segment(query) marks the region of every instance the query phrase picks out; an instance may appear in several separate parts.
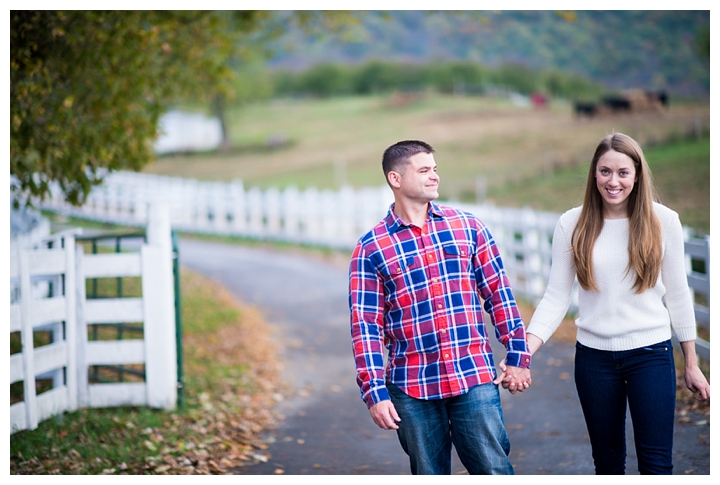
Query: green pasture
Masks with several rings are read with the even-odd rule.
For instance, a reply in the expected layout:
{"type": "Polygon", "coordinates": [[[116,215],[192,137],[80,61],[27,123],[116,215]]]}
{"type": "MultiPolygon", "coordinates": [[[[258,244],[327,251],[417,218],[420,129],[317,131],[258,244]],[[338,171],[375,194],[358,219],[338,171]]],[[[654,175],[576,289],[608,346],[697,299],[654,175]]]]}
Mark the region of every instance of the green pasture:
{"type": "Polygon", "coordinates": [[[709,231],[709,106],[705,104],[672,104],[663,112],[653,111],[577,119],[569,101],[552,100],[547,108],[539,109],[514,104],[506,97],[456,96],[427,92],[421,93],[310,99],[279,99],[235,107],[228,112],[230,147],[226,152],[162,156],[145,168],[144,172],[221,181],[241,179],[246,187],[297,186],[335,189],[346,184],[356,187],[384,185],[380,162],[384,148],[401,139],[422,139],[434,145],[441,178],[441,199],[475,201],[478,177],[484,178],[488,197],[501,206],[530,206],[537,209],[560,211],[578,204],[582,193],[586,166],[598,141],[605,135],[614,131],[626,133],[639,141],[645,148],[664,201],[681,213],[685,224],[709,231]]]}
{"type": "MultiPolygon", "coordinates": [[[[688,139],[672,141],[649,147],[643,151],[649,164],[660,201],[679,213],[683,224],[708,234],[710,229],[710,141],[708,136],[704,136],[699,139],[688,139]]],[[[548,175],[543,175],[516,183],[502,184],[488,188],[488,198],[493,200],[497,205],[516,207],[530,206],[538,210],[562,212],[574,206],[581,205],[587,176],[588,162],[559,169],[548,175]]]]}

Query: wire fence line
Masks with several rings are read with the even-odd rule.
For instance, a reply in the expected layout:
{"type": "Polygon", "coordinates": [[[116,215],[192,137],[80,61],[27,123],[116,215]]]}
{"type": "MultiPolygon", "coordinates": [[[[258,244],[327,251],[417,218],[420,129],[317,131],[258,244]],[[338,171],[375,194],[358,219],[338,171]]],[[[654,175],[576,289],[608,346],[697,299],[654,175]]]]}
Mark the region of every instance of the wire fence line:
{"type": "MultiPolygon", "coordinates": [[[[185,178],[121,171],[109,174],[103,184],[93,189],[84,205],[77,207],[65,203],[59,187],[52,187],[51,196],[42,203],[42,208],[81,218],[117,224],[143,226],[147,224],[148,207],[159,204],[167,206],[173,230],[185,232],[237,236],[323,246],[341,249],[352,249],[359,238],[385,216],[394,196],[388,187],[354,189],[347,186],[335,191],[310,188],[302,191],[294,187],[262,190],[255,188],[246,189],[240,179],[229,182],[211,182],[185,178]]],[[[453,201],[451,205],[475,214],[488,226],[496,241],[516,293],[536,304],[544,293],[550,272],[552,236],[560,214],[535,210],[497,207],[490,203],[470,204],[453,201]]],[[[709,276],[710,236],[696,237],[692,228],[684,227],[687,275],[695,303],[696,319],[699,325],[709,328],[709,276]]],[[[709,360],[709,343],[702,339],[697,339],[698,355],[709,360]]],[[[570,313],[577,312],[577,281],[571,298],[570,313]]]]}

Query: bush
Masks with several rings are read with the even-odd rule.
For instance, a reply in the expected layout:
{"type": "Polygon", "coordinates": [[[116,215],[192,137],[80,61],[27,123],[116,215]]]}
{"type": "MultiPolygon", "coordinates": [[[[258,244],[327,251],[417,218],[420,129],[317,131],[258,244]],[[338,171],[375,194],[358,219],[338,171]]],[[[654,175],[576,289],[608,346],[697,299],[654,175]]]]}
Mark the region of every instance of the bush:
{"type": "Polygon", "coordinates": [[[444,93],[481,94],[490,86],[527,95],[539,90],[554,96],[575,99],[579,97],[597,97],[603,91],[601,86],[582,76],[554,69],[544,71],[536,70],[521,64],[504,64],[492,69],[471,61],[435,61],[424,63],[399,62],[372,60],[356,66],[337,63],[322,63],[299,72],[276,70],[270,74],[276,95],[309,95],[323,97],[342,95],[364,95],[390,93],[396,91],[408,92],[429,89],[444,93]]]}

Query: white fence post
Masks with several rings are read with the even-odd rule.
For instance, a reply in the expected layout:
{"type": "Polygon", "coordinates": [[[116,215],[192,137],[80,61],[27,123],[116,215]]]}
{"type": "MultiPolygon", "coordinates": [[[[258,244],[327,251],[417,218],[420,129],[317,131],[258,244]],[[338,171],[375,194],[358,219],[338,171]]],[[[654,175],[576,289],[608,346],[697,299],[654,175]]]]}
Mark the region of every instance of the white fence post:
{"type": "Polygon", "coordinates": [[[21,296],[20,307],[20,312],[22,325],[21,330],[24,406],[24,425],[21,429],[35,429],[38,423],[37,410],[37,400],[35,392],[36,385],[35,380],[33,332],[33,327],[30,315],[30,302],[31,288],[28,253],[18,247],[18,266],[20,278],[20,292],[21,296]]]}
{"type": "Polygon", "coordinates": [[[63,239],[63,251],[65,254],[65,266],[66,270],[63,291],[66,304],[65,327],[65,337],[67,348],[67,362],[65,375],[67,380],[65,384],[67,388],[67,407],[70,412],[78,409],[77,364],[76,357],[78,336],[76,323],[77,319],[77,310],[76,289],[78,277],[76,270],[76,246],[74,237],[67,237],[63,239]]]}
{"type": "Polygon", "coordinates": [[[300,221],[299,214],[303,209],[299,203],[299,194],[297,188],[293,186],[290,186],[285,189],[281,195],[281,206],[282,216],[284,223],[283,228],[283,232],[290,240],[294,241],[298,238],[300,231],[300,221]]]}
{"type": "Polygon", "coordinates": [[[172,245],[168,207],[157,204],[150,207],[147,231],[147,243],[142,249],[143,276],[142,281],[143,303],[145,319],[144,326],[147,400],[148,406],[168,409],[174,408],[177,398],[177,360],[175,338],[175,319],[173,273],[172,268],[172,245]]]}
{"type": "Polygon", "coordinates": [[[86,287],[86,282],[84,268],[84,252],[82,246],[78,245],[75,249],[76,256],[75,261],[75,272],[77,276],[75,288],[76,296],[76,313],[75,332],[77,337],[76,342],[76,364],[77,407],[82,408],[90,406],[89,388],[88,363],[87,355],[88,347],[87,325],[85,317],[86,287]]]}

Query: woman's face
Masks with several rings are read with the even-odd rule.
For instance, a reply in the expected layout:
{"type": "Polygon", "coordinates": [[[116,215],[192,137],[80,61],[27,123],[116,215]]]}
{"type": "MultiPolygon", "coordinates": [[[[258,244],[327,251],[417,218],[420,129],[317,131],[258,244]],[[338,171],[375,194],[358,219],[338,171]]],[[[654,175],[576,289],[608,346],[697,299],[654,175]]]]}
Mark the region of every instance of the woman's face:
{"type": "Polygon", "coordinates": [[[619,219],[628,217],[627,209],[629,197],[637,181],[637,177],[634,162],[629,156],[611,149],[600,157],[596,166],[595,175],[597,188],[603,200],[603,211],[605,219],[619,219]]]}

